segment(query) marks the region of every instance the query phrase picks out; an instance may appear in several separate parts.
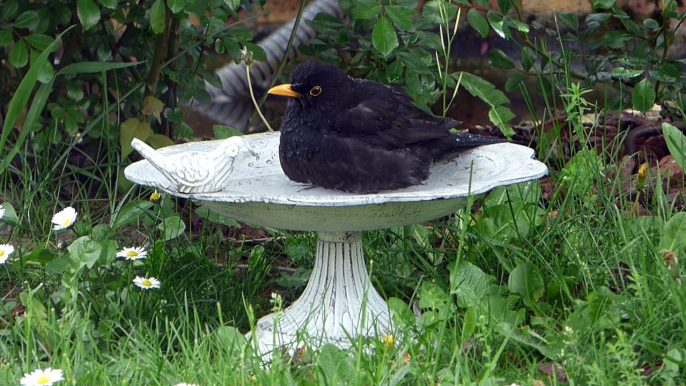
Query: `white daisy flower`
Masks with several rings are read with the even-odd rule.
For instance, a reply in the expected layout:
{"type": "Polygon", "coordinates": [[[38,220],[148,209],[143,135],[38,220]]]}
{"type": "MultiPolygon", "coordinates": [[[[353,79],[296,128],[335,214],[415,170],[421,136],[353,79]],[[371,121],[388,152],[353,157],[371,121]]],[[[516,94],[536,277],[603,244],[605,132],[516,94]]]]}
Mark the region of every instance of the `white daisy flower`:
{"type": "Polygon", "coordinates": [[[161,282],[155,278],[154,277],[146,278],[138,276],[136,276],[136,277],[133,281],[134,284],[139,287],[143,289],[159,289],[160,287],[161,282]]]}
{"type": "Polygon", "coordinates": [[[52,219],[54,226],[53,230],[61,230],[69,228],[76,221],[77,215],[77,211],[72,207],[70,206],[55,214],[52,219]]]}
{"type": "Polygon", "coordinates": [[[130,248],[126,247],[117,253],[116,257],[122,257],[128,260],[134,261],[135,260],[143,259],[147,257],[147,251],[142,247],[134,247],[130,248]]]}
{"type": "Polygon", "coordinates": [[[48,368],[44,370],[38,369],[29,374],[25,374],[20,382],[22,386],[50,386],[59,381],[64,380],[63,374],[63,370],[55,369],[48,368]]]}
{"type": "Polygon", "coordinates": [[[15,251],[15,249],[12,245],[8,244],[1,244],[0,247],[0,264],[4,264],[7,260],[10,255],[15,251]]]}
{"type": "Polygon", "coordinates": [[[199,385],[193,384],[184,383],[180,383],[174,386],[197,386],[199,385]]]}
{"type": "Polygon", "coordinates": [[[4,216],[5,212],[5,210],[0,204],[0,219],[4,216]]]}

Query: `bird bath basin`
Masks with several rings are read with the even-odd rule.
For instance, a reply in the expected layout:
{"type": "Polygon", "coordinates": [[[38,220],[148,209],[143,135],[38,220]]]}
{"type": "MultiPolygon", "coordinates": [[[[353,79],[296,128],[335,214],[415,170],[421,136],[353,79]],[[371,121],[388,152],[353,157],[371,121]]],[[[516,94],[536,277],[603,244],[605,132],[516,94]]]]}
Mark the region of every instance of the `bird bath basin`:
{"type": "MultiPolygon", "coordinates": [[[[507,143],[485,146],[468,151],[451,160],[434,165],[431,175],[423,185],[366,195],[333,191],[290,181],[281,170],[278,153],[279,132],[243,136],[259,156],[235,167],[236,176],[220,191],[212,193],[180,193],[173,188],[173,184],[145,160],[137,162],[126,168],[125,175],[132,182],[154,188],[176,196],[192,199],[218,213],[252,225],[291,230],[319,232],[314,269],[304,292],[292,305],[280,313],[275,324],[274,313],[261,318],[257,324],[254,339],[258,339],[260,353],[269,355],[275,347],[293,349],[303,336],[320,343],[333,343],[343,347],[350,345],[350,337],[379,335],[391,332],[392,322],[386,303],[371,285],[365,266],[360,231],[401,226],[435,219],[453,212],[467,202],[469,195],[481,195],[498,186],[509,185],[539,178],[547,174],[547,166],[533,159],[534,151],[526,147],[507,143]]],[[[164,156],[188,152],[212,152],[222,141],[203,141],[167,147],[159,150],[164,156]]]]}

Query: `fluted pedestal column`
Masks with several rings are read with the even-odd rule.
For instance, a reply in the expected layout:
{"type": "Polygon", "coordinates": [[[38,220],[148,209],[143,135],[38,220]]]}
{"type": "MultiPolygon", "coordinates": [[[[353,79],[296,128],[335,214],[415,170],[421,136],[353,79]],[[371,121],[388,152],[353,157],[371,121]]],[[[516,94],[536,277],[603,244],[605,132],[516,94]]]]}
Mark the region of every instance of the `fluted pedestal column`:
{"type": "Polygon", "coordinates": [[[386,303],[372,286],[365,265],[360,232],[319,232],[314,269],[304,292],[292,305],[279,314],[275,324],[275,314],[270,314],[260,319],[257,324],[254,338],[258,340],[260,353],[269,355],[275,347],[284,347],[290,351],[306,342],[310,345],[315,344],[333,343],[343,348],[350,346],[350,339],[361,336],[375,336],[391,332],[391,317],[386,303]]]}

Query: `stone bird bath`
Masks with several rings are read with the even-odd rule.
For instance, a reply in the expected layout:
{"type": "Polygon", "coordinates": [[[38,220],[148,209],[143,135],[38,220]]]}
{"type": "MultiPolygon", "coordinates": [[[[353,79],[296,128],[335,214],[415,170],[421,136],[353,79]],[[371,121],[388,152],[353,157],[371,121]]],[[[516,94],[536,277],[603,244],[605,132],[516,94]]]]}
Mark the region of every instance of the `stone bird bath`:
{"type": "MultiPolygon", "coordinates": [[[[451,213],[466,203],[470,194],[479,196],[496,187],[519,183],[539,178],[547,174],[547,166],[533,159],[534,151],[524,146],[505,143],[476,148],[448,161],[434,164],[431,175],[423,185],[399,190],[366,195],[337,192],[290,181],[281,170],[278,153],[279,133],[245,135],[244,137],[256,154],[240,165],[234,165],[233,177],[219,191],[206,193],[181,193],[174,188],[174,184],[145,160],[134,163],[125,169],[125,176],[134,183],[155,188],[168,194],[191,199],[221,214],[252,225],[299,231],[317,231],[318,241],[314,269],[304,292],[292,305],[279,314],[275,329],[274,313],[263,317],[257,323],[254,339],[258,340],[260,353],[269,356],[274,348],[284,347],[291,351],[303,336],[319,344],[332,343],[342,347],[350,346],[350,337],[379,335],[391,332],[392,320],[386,303],[372,286],[365,266],[361,236],[361,231],[395,227],[432,220],[451,213]]],[[[211,152],[223,142],[216,140],[171,146],[159,150],[163,155],[172,156],[188,152],[211,152]]]]}

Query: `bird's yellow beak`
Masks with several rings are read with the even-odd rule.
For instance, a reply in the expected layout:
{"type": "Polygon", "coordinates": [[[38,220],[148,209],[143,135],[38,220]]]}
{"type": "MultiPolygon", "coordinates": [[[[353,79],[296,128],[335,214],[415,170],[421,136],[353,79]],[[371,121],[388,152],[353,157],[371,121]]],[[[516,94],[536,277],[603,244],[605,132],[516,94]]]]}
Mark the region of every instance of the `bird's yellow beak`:
{"type": "Polygon", "coordinates": [[[291,84],[283,84],[276,86],[268,90],[268,93],[271,94],[286,96],[291,97],[297,97],[300,95],[299,94],[291,89],[291,84]]]}

